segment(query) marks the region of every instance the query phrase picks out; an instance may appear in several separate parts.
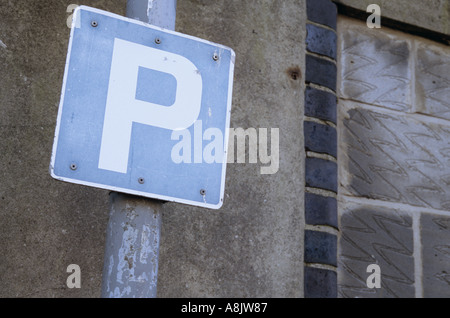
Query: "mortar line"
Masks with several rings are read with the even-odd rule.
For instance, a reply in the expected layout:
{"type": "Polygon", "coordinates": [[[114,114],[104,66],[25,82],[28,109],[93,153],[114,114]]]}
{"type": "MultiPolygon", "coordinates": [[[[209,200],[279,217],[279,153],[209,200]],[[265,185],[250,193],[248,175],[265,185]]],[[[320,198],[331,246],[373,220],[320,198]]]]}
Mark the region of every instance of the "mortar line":
{"type": "Polygon", "coordinates": [[[304,263],[305,267],[315,268],[319,269],[323,269],[331,271],[337,272],[337,267],[331,265],[318,263],[304,263]]]}
{"type": "Polygon", "coordinates": [[[309,121],[317,123],[328,126],[335,128],[337,128],[336,124],[330,121],[324,120],[315,117],[311,117],[306,115],[304,117],[304,121],[309,121]]]}
{"type": "Polygon", "coordinates": [[[417,106],[416,93],[416,68],[417,54],[416,50],[417,48],[416,41],[417,40],[414,39],[410,40],[412,54],[409,62],[409,66],[411,71],[411,87],[410,96],[412,104],[412,110],[414,113],[418,110],[417,106]]]}
{"type": "Polygon", "coordinates": [[[339,235],[339,231],[335,228],[327,225],[313,225],[305,224],[305,230],[320,232],[331,234],[337,236],[339,235]]]}
{"type": "Polygon", "coordinates": [[[332,191],[319,188],[307,187],[305,185],[305,191],[306,193],[310,193],[327,197],[335,198],[335,199],[337,198],[337,194],[336,193],[332,191]]]}
{"type": "Polygon", "coordinates": [[[308,55],[323,59],[334,64],[335,65],[337,64],[336,60],[333,59],[325,55],[324,55],[309,51],[306,48],[306,55],[308,55]]]}
{"type": "Polygon", "coordinates": [[[325,153],[321,153],[312,151],[306,151],[306,157],[311,158],[316,158],[330,161],[336,163],[337,163],[337,159],[331,155],[325,153]]]}
{"type": "Polygon", "coordinates": [[[368,103],[347,98],[339,97],[339,101],[343,104],[348,108],[347,104],[351,104],[351,108],[359,107],[365,109],[376,112],[380,113],[380,112],[395,116],[403,116],[407,118],[412,118],[416,120],[428,123],[435,124],[443,126],[450,126],[450,120],[442,118],[434,117],[432,115],[428,115],[420,113],[414,113],[395,110],[387,108],[377,105],[368,103]]]}
{"type": "Polygon", "coordinates": [[[340,194],[339,197],[345,201],[352,203],[359,204],[364,204],[391,209],[396,209],[406,211],[412,214],[417,213],[415,214],[426,213],[435,214],[448,217],[450,215],[450,211],[435,209],[435,208],[415,206],[403,203],[386,201],[379,200],[360,197],[356,197],[350,196],[346,194],[340,194]]]}
{"type": "Polygon", "coordinates": [[[310,21],[312,20],[307,20],[306,23],[309,24],[319,27],[332,31],[336,34],[337,34],[337,31],[330,27],[326,25],[321,24],[316,22],[310,21]]]}
{"type": "Polygon", "coordinates": [[[305,82],[307,88],[308,86],[312,88],[326,92],[332,94],[336,96],[337,93],[331,89],[322,85],[310,82],[305,82]]]}
{"type": "Polygon", "coordinates": [[[415,298],[423,298],[423,293],[422,278],[423,272],[422,255],[421,242],[420,219],[420,214],[416,213],[412,213],[412,219],[413,225],[412,223],[413,233],[413,248],[414,270],[414,274],[415,298]]]}

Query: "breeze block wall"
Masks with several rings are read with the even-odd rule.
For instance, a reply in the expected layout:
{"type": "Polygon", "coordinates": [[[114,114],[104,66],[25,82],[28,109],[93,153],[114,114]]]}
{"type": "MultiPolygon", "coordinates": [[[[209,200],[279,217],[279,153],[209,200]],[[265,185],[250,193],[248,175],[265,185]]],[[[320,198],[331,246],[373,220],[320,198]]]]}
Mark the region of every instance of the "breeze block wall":
{"type": "Polygon", "coordinates": [[[338,297],[450,297],[450,88],[450,46],[384,27],[370,30],[364,22],[338,16],[338,121],[339,210],[340,236],[338,248],[338,297]],[[366,281],[369,275],[366,268],[371,264],[377,264],[381,271],[381,288],[368,288],[366,281]]]}
{"type": "Polygon", "coordinates": [[[333,298],[337,296],[336,286],[337,282],[336,268],[337,264],[337,235],[338,231],[337,212],[337,171],[336,88],[337,72],[336,59],[337,55],[336,46],[336,32],[337,10],[335,4],[328,0],[315,1],[309,0],[307,4],[306,44],[305,97],[305,110],[304,135],[306,156],[305,171],[305,244],[304,259],[305,264],[304,275],[304,297],[309,298],[333,298]]]}

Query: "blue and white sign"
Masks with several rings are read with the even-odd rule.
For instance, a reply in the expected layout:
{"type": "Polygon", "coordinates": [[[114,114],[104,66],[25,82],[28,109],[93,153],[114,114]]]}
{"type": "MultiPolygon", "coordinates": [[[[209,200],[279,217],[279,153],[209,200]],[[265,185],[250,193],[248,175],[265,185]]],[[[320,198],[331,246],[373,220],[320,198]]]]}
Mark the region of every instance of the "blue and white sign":
{"type": "Polygon", "coordinates": [[[235,53],[230,48],[190,36],[171,31],[89,7],[81,6],[74,13],[50,168],[51,175],[59,180],[147,197],[216,209],[222,207],[224,191],[235,53]]]}

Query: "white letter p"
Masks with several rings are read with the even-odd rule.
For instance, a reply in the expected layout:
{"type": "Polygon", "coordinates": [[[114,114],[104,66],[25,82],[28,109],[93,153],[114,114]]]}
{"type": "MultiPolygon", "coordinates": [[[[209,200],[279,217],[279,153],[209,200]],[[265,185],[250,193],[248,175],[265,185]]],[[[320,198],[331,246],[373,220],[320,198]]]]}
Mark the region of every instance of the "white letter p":
{"type": "Polygon", "coordinates": [[[193,63],[183,56],[115,38],[109,84],[98,168],[123,173],[127,172],[133,122],[171,130],[181,130],[190,127],[198,118],[201,109],[202,89],[202,78],[200,72],[193,63]],[[176,79],[176,87],[175,102],[170,106],[165,106],[136,99],[136,95],[139,67],[145,68],[169,74],[176,79]]]}

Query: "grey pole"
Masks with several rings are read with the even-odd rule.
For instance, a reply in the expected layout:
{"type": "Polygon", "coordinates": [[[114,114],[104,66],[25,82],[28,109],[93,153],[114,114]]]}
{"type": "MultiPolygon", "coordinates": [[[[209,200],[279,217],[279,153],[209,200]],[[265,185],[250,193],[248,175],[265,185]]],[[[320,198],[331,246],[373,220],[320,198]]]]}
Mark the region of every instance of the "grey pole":
{"type": "MultiPolygon", "coordinates": [[[[156,298],[161,218],[162,202],[118,193],[111,193],[110,197],[111,205],[110,213],[106,236],[106,243],[101,297],[106,298],[156,298]]],[[[127,0],[127,17],[135,19],[171,30],[175,29],[176,11],[176,0],[127,0]]]]}
{"type": "Polygon", "coordinates": [[[161,202],[113,192],[110,194],[111,204],[110,216],[107,229],[105,255],[103,273],[102,298],[156,298],[161,219],[161,202]]]}
{"type": "Polygon", "coordinates": [[[135,19],[158,26],[166,29],[173,30],[175,29],[176,13],[176,0],[127,0],[127,11],[126,13],[127,17],[135,19]]]}

